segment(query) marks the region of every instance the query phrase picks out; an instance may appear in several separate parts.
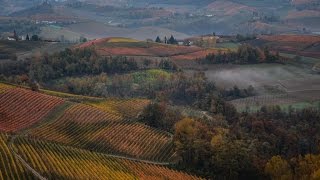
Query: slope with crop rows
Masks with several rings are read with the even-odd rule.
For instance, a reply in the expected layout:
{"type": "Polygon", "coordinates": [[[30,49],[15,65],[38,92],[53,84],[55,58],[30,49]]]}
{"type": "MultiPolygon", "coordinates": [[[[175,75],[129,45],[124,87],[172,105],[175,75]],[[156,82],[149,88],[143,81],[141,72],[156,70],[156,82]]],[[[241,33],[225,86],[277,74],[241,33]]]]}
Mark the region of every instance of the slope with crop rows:
{"type": "Polygon", "coordinates": [[[53,143],[49,143],[44,141],[28,140],[22,138],[18,138],[14,146],[18,153],[41,174],[49,179],[124,179],[182,179],[186,180],[191,179],[200,179],[194,176],[172,170],[171,170],[163,166],[137,162],[123,159],[114,158],[104,154],[96,153],[67,146],[60,145],[53,143]]]}
{"type": "Polygon", "coordinates": [[[0,133],[0,179],[28,179],[34,179],[34,178],[31,173],[28,172],[16,158],[10,150],[10,149],[7,144],[9,140],[8,139],[8,135],[6,134],[0,133]]]}
{"type": "Polygon", "coordinates": [[[29,134],[30,136],[44,139],[77,147],[96,151],[104,153],[112,154],[141,159],[161,162],[170,160],[173,152],[172,136],[165,133],[151,128],[142,124],[128,121],[121,121],[121,118],[95,108],[85,105],[77,104],[68,109],[61,117],[54,121],[51,121],[31,130],[29,134]]]}
{"type": "Polygon", "coordinates": [[[62,99],[50,96],[20,88],[15,88],[7,90],[0,94],[0,131],[9,132],[15,132],[22,129],[32,125],[39,121],[51,111],[55,107],[63,103],[62,99]]]}
{"type": "Polygon", "coordinates": [[[109,99],[111,100],[107,100],[96,102],[92,102],[88,103],[88,104],[101,110],[106,112],[115,114],[123,117],[124,118],[136,118],[141,111],[149,104],[150,104],[150,100],[144,99],[109,99]]]}

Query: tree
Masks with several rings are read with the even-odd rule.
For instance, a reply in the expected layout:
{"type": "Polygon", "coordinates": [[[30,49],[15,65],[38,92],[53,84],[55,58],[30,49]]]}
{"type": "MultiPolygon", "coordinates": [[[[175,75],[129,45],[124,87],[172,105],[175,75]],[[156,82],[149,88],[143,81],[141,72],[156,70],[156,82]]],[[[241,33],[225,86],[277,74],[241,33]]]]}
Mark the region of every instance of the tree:
{"type": "Polygon", "coordinates": [[[166,103],[155,103],[148,106],[147,106],[139,117],[140,121],[145,123],[150,126],[168,131],[172,131],[173,129],[174,124],[180,120],[181,119],[181,115],[179,111],[174,111],[168,108],[165,104],[166,103]]]}
{"type": "Polygon", "coordinates": [[[34,91],[38,92],[39,90],[39,85],[36,81],[32,80],[30,80],[29,85],[30,89],[33,91],[34,91]]]}
{"type": "Polygon", "coordinates": [[[79,41],[82,42],[87,42],[87,38],[83,37],[85,36],[80,36],[80,37],[79,41]]]}
{"type": "Polygon", "coordinates": [[[292,173],[292,172],[288,163],[286,160],[281,158],[281,156],[274,156],[268,162],[265,167],[265,173],[269,175],[272,179],[277,180],[290,180],[293,178],[292,173]]]}
{"type": "Polygon", "coordinates": [[[14,38],[17,42],[19,39],[18,35],[15,30],[14,31],[14,38]]]}
{"type": "Polygon", "coordinates": [[[178,42],[177,41],[173,36],[172,34],[168,41],[168,44],[177,44],[178,42]]]}
{"type": "Polygon", "coordinates": [[[31,38],[32,41],[39,41],[40,39],[38,35],[33,35],[31,38]]]}
{"type": "Polygon", "coordinates": [[[177,123],[176,122],[175,129],[175,133],[174,137],[179,165],[187,169],[192,169],[194,168],[201,169],[204,171],[209,171],[210,167],[208,161],[212,155],[211,152],[211,146],[212,132],[208,128],[208,127],[201,123],[189,118],[185,118],[177,123]]]}
{"type": "Polygon", "coordinates": [[[159,36],[158,35],[155,41],[155,42],[160,43],[161,43],[161,40],[159,36]]]}

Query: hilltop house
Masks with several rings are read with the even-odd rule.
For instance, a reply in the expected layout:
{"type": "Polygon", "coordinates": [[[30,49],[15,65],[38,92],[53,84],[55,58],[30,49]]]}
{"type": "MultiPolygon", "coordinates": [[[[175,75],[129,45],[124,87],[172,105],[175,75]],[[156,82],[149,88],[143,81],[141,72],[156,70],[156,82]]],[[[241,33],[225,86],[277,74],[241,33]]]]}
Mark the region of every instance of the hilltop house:
{"type": "Polygon", "coordinates": [[[7,40],[12,41],[16,41],[16,40],[13,36],[9,36],[8,35],[7,40]]]}
{"type": "Polygon", "coordinates": [[[18,41],[19,40],[19,36],[18,38],[16,31],[12,32],[14,33],[4,33],[4,36],[6,36],[5,40],[6,39],[10,41],[18,41]]]}

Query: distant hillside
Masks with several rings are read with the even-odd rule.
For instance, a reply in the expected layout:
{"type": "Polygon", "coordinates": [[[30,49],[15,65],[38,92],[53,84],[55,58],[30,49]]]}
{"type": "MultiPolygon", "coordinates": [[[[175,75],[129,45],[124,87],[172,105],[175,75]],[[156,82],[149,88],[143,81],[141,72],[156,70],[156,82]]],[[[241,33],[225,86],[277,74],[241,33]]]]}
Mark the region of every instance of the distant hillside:
{"type": "Polygon", "coordinates": [[[41,14],[49,14],[54,13],[53,5],[52,5],[48,3],[42,3],[42,4],[26,9],[21,11],[15,12],[10,15],[15,16],[22,16],[27,17],[32,15],[41,14]]]}
{"type": "Polygon", "coordinates": [[[195,60],[199,58],[202,58],[211,53],[218,53],[218,51],[224,51],[224,49],[207,48],[202,48],[194,46],[182,46],[165,44],[150,42],[142,41],[138,41],[133,39],[121,38],[101,38],[78,45],[76,48],[93,48],[97,51],[99,55],[106,56],[117,56],[140,57],[144,57],[159,58],[163,57],[172,59],[173,60],[195,60]]]}
{"type": "Polygon", "coordinates": [[[226,16],[230,16],[235,15],[242,12],[252,13],[257,11],[257,9],[253,7],[251,7],[237,3],[229,1],[224,1],[219,0],[209,4],[206,8],[209,11],[226,16]]]}
{"type": "Polygon", "coordinates": [[[6,15],[10,14],[14,12],[21,11],[21,10],[29,8],[38,4],[41,2],[44,2],[41,0],[0,0],[1,8],[0,15],[6,15]]]}
{"type": "Polygon", "coordinates": [[[179,39],[184,39],[188,37],[190,37],[189,36],[183,33],[177,32],[169,29],[157,27],[152,27],[130,28],[122,28],[113,26],[109,26],[101,23],[91,22],[87,22],[83,23],[73,24],[67,27],[68,30],[81,34],[83,34],[90,38],[112,37],[125,37],[137,39],[141,40],[145,40],[149,38],[154,39],[158,36],[164,37],[165,36],[170,36],[172,35],[179,39]]]}
{"type": "Polygon", "coordinates": [[[319,58],[317,57],[320,57],[320,36],[297,35],[273,35],[271,36],[261,36],[255,40],[251,41],[248,42],[248,43],[259,46],[264,47],[268,47],[274,50],[280,51],[280,52],[296,54],[303,56],[319,58]]]}

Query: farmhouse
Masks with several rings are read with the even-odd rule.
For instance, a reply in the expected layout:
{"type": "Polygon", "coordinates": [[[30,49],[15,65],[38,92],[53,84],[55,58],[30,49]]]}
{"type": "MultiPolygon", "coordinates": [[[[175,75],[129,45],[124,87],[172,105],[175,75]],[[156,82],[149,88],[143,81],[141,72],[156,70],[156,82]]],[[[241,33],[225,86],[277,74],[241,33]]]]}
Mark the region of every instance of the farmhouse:
{"type": "Polygon", "coordinates": [[[16,40],[13,36],[9,36],[8,35],[7,40],[12,41],[16,41],[16,40]]]}

